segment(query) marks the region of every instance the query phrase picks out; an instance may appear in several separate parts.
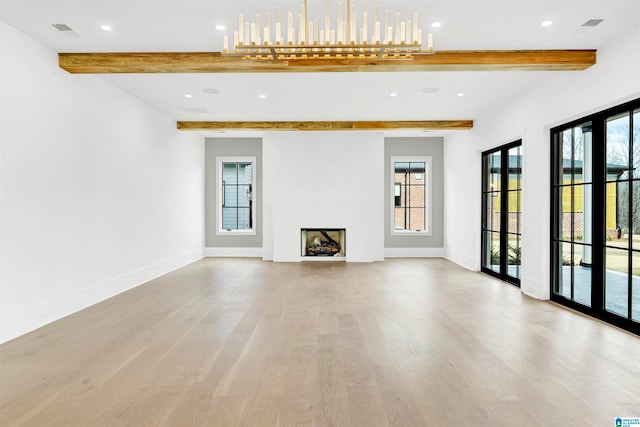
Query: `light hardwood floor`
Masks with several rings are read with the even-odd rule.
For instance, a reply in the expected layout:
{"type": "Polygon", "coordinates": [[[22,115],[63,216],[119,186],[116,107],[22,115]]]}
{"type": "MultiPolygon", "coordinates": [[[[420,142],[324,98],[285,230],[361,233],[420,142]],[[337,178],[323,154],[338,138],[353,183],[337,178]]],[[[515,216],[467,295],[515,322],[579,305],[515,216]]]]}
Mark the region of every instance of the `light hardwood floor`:
{"type": "Polygon", "coordinates": [[[372,264],[312,262],[300,263],[272,263],[254,259],[215,259],[209,257],[0,346],[0,426],[14,426],[392,426],[613,426],[617,416],[640,416],[640,338],[554,305],[523,296],[517,288],[462,268],[442,259],[392,259],[372,264]]]}

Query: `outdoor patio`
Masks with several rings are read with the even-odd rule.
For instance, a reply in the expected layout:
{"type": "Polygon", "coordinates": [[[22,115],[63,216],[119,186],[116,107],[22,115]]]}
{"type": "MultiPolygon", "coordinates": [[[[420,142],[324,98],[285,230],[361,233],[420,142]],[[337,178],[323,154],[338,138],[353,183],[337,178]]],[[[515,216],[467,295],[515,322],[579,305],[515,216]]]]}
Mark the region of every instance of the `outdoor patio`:
{"type": "MultiPolygon", "coordinates": [[[[627,292],[628,286],[626,274],[610,270],[606,270],[606,284],[605,305],[607,310],[626,317],[628,308],[628,296],[627,292]]],[[[591,269],[583,266],[574,266],[574,300],[589,306],[591,297],[591,269]]],[[[640,322],[640,277],[636,276],[632,276],[632,319],[640,322]]],[[[567,298],[571,298],[570,277],[570,266],[563,266],[563,280],[564,286],[561,294],[567,298]]]]}

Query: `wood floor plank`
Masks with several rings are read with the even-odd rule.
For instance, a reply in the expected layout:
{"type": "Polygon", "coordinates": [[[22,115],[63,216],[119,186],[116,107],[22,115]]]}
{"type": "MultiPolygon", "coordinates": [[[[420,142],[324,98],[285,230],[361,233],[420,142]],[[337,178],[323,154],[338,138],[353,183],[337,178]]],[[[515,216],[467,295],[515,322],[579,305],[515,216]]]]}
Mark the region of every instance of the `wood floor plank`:
{"type": "Polygon", "coordinates": [[[347,390],[349,402],[350,413],[353,426],[370,427],[389,427],[389,422],[384,410],[384,406],[377,386],[356,385],[358,386],[348,386],[347,390]]]}
{"type": "Polygon", "coordinates": [[[287,383],[285,388],[280,410],[280,424],[284,426],[313,426],[316,400],[317,367],[317,350],[316,346],[308,345],[303,346],[295,346],[288,363],[287,383]]]}
{"type": "Polygon", "coordinates": [[[220,397],[215,397],[203,421],[203,426],[237,426],[241,425],[242,415],[244,413],[246,406],[246,398],[241,397],[219,396],[220,397]]]}
{"type": "Polygon", "coordinates": [[[0,423],[1,427],[81,426],[232,426],[469,425],[478,426],[609,425],[615,417],[640,415],[640,338],[553,304],[525,297],[517,288],[456,266],[445,259],[391,259],[377,263],[272,263],[254,259],[208,258],[183,268],[0,346],[0,423]]]}
{"type": "Polygon", "coordinates": [[[353,315],[341,314],[339,317],[340,341],[341,357],[343,362],[345,379],[347,385],[376,385],[367,351],[367,348],[361,333],[359,324],[355,320],[353,315]]]}
{"type": "Polygon", "coordinates": [[[314,425],[327,427],[332,426],[351,425],[350,414],[348,406],[348,398],[346,385],[344,379],[344,367],[340,350],[340,337],[335,335],[321,335],[318,341],[317,390],[317,398],[316,411],[314,417],[314,425]]]}
{"type": "Polygon", "coordinates": [[[427,422],[422,417],[419,410],[411,390],[405,382],[401,372],[394,365],[379,365],[374,367],[374,373],[382,401],[382,403],[387,415],[388,423],[391,427],[398,426],[414,426],[425,425],[427,422]]]}

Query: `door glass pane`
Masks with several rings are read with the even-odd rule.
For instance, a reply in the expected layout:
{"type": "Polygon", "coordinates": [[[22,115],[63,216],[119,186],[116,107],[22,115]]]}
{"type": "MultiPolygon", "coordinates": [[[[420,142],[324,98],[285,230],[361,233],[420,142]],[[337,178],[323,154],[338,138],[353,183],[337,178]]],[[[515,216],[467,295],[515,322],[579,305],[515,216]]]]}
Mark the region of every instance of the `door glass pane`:
{"type": "Polygon", "coordinates": [[[562,150],[563,146],[562,143],[563,133],[555,133],[552,140],[553,142],[552,169],[552,185],[560,185],[563,183],[564,165],[564,159],[562,155],[562,150]]]}
{"type": "Polygon", "coordinates": [[[634,178],[640,178],[640,109],[634,111],[633,118],[633,150],[632,148],[633,156],[633,174],[634,178]]]}
{"type": "Polygon", "coordinates": [[[640,249],[640,180],[635,180],[628,183],[631,187],[631,202],[630,211],[631,219],[629,223],[629,237],[631,240],[631,247],[635,249],[640,249]]]}
{"type": "Polygon", "coordinates": [[[493,244],[492,239],[491,232],[483,231],[482,234],[482,243],[483,245],[481,253],[482,259],[482,267],[490,268],[491,264],[491,249],[493,244]]]}
{"type": "Polygon", "coordinates": [[[488,248],[489,250],[488,254],[489,258],[489,263],[487,267],[499,274],[500,270],[501,253],[500,250],[500,232],[493,232],[488,234],[490,244],[488,248]]]}
{"type": "Polygon", "coordinates": [[[605,309],[626,318],[628,315],[628,273],[629,251],[620,249],[608,248],[607,246],[605,258],[605,309]]]}
{"type": "Polygon", "coordinates": [[[516,190],[521,189],[521,174],[522,160],[520,152],[521,152],[521,146],[517,146],[512,148],[508,150],[509,164],[509,190],[516,190]]]}
{"type": "Polygon", "coordinates": [[[623,218],[620,217],[621,212],[618,203],[620,196],[619,191],[620,183],[612,182],[605,183],[605,238],[613,246],[619,246],[619,240],[624,237],[622,230],[623,218]]]}
{"type": "Polygon", "coordinates": [[[573,211],[572,200],[573,186],[567,186],[561,188],[562,194],[562,221],[561,219],[562,226],[561,230],[562,240],[572,240],[573,211]]]}
{"type": "Polygon", "coordinates": [[[591,306],[591,258],[592,250],[591,246],[586,245],[574,244],[573,248],[574,254],[573,258],[574,292],[574,300],[584,305],[591,306]]]}
{"type": "Polygon", "coordinates": [[[564,242],[558,242],[558,255],[559,263],[562,267],[559,273],[559,279],[557,283],[558,289],[556,289],[556,293],[568,299],[571,299],[571,285],[572,267],[571,244],[564,242]]]}
{"type": "Polygon", "coordinates": [[[585,159],[590,158],[591,125],[592,123],[586,123],[586,124],[578,126],[573,129],[574,144],[573,171],[573,183],[591,182],[590,164],[589,162],[585,163],[585,159]]]}
{"type": "Polygon", "coordinates": [[[492,190],[491,185],[491,179],[490,175],[491,165],[491,156],[487,155],[483,155],[482,160],[482,169],[483,173],[482,178],[483,183],[482,192],[487,192],[492,190]]]}
{"type": "Polygon", "coordinates": [[[500,231],[501,224],[500,207],[500,196],[498,192],[488,193],[487,214],[487,228],[494,231],[500,231]]]}
{"type": "Polygon", "coordinates": [[[558,184],[570,183],[572,179],[573,169],[574,171],[573,162],[573,129],[567,129],[561,133],[562,154],[563,180],[558,184]]]}
{"type": "Polygon", "coordinates": [[[554,238],[559,239],[565,239],[565,233],[564,231],[565,227],[570,227],[570,218],[568,218],[568,222],[566,225],[567,218],[565,218],[564,205],[562,202],[563,198],[564,191],[564,187],[560,187],[553,190],[555,194],[554,198],[556,205],[561,208],[555,210],[557,226],[554,231],[554,238]]]}
{"type": "MultiPolygon", "coordinates": [[[[629,221],[629,215],[630,211],[629,206],[629,195],[630,188],[629,181],[620,181],[607,184],[607,208],[614,212],[616,220],[615,224],[616,232],[616,239],[610,240],[609,245],[624,248],[628,248],[631,235],[631,231],[629,221]]],[[[614,224],[607,223],[607,229],[614,224]]]]}
{"type": "Polygon", "coordinates": [[[508,233],[520,233],[521,197],[521,190],[511,191],[508,194],[509,199],[508,204],[508,233]]]}
{"type": "Polygon", "coordinates": [[[584,243],[591,243],[592,225],[590,212],[592,212],[591,199],[591,184],[586,185],[579,185],[573,186],[573,222],[572,226],[573,236],[573,241],[584,243]]]}
{"type": "Polygon", "coordinates": [[[485,221],[483,227],[487,230],[499,231],[499,212],[494,211],[499,207],[498,201],[499,199],[499,194],[494,192],[486,193],[482,196],[485,198],[485,204],[486,209],[485,214],[485,221]]]}
{"type": "Polygon", "coordinates": [[[612,180],[629,179],[628,171],[630,163],[630,143],[629,139],[630,119],[630,115],[626,113],[624,114],[609,118],[606,122],[606,140],[607,162],[607,180],[612,180]]]}
{"type": "Polygon", "coordinates": [[[508,255],[507,266],[508,264],[507,273],[508,275],[515,278],[520,278],[521,254],[521,249],[520,236],[516,234],[508,234],[508,255]]]}
{"type": "Polygon", "coordinates": [[[500,191],[501,171],[501,156],[500,152],[496,152],[491,154],[488,156],[490,160],[489,178],[487,181],[489,184],[489,191],[500,191]]]}
{"type": "Polygon", "coordinates": [[[632,255],[633,268],[632,275],[632,319],[636,321],[640,322],[640,252],[633,252],[632,255]]]}

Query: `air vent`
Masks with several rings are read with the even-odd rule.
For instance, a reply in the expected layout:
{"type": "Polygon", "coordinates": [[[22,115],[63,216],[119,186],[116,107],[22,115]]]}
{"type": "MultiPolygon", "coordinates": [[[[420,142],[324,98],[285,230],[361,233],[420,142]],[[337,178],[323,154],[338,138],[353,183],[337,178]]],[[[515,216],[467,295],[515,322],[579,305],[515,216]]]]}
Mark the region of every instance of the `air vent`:
{"type": "Polygon", "coordinates": [[[59,31],[64,32],[70,32],[75,31],[67,25],[65,24],[52,24],[53,27],[59,31]]]}
{"type": "Polygon", "coordinates": [[[600,24],[605,19],[591,19],[582,24],[582,27],[594,27],[600,24]]]}

